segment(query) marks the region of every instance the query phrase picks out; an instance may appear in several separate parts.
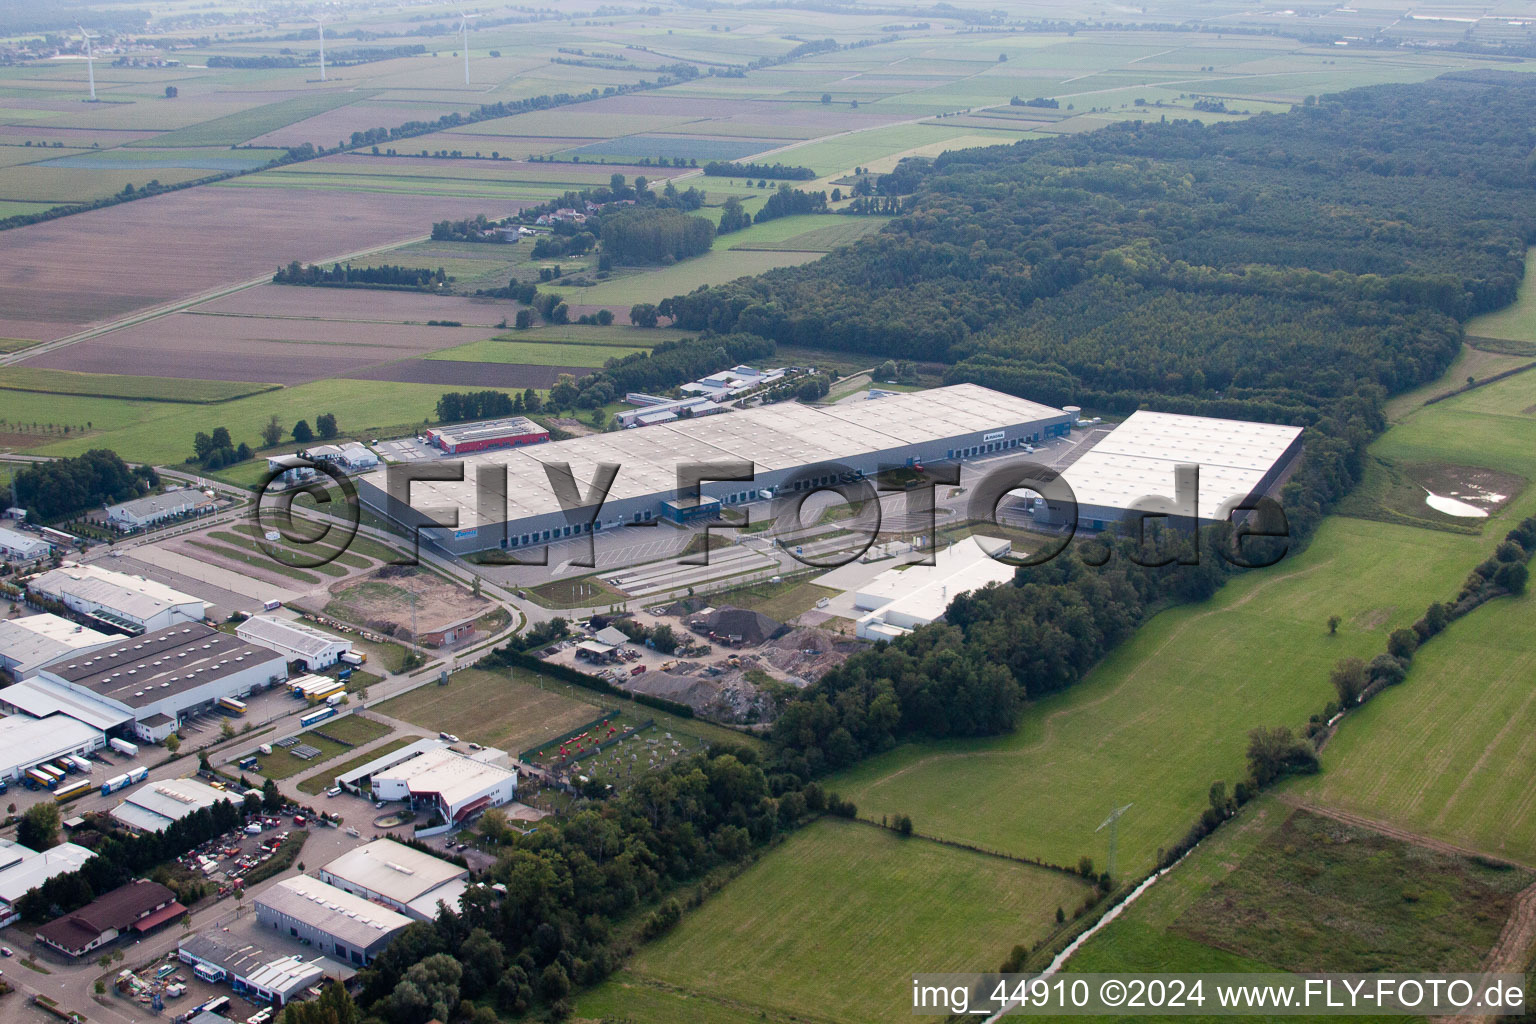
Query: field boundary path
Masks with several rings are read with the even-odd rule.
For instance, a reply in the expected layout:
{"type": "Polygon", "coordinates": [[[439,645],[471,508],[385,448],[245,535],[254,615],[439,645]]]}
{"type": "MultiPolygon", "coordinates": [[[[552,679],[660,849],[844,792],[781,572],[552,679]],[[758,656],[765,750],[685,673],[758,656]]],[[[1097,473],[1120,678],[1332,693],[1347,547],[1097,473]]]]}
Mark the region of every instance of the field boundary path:
{"type": "MultiPolygon", "coordinates": [[[[1481,969],[1483,973],[1523,973],[1536,943],[1536,883],[1521,892],[1498,938],[1484,960],[1481,969]]],[[[1497,1015],[1464,1014],[1440,1019],[1447,1024],[1467,1024],[1496,1019],[1497,1015]]]]}
{"type": "MultiPolygon", "coordinates": [[[[1278,799],[1288,806],[1310,812],[1349,825],[1366,829],[1394,839],[1420,846],[1430,850],[1452,856],[1474,858],[1485,861],[1494,862],[1528,870],[1536,870],[1535,866],[1440,840],[1374,819],[1337,808],[1311,803],[1291,794],[1279,794],[1278,799]]],[[[1522,899],[1532,891],[1526,890],[1522,899]]]]}

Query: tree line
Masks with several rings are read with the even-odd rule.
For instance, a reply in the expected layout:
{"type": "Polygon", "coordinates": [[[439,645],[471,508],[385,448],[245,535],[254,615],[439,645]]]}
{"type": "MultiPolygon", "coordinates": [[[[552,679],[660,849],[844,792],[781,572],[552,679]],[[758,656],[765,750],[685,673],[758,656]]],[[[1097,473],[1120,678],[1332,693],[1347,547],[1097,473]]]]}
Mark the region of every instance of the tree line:
{"type": "Polygon", "coordinates": [[[633,391],[653,392],[667,390],[694,379],[740,364],[766,359],[776,351],[773,343],[759,337],[747,335],[726,335],[707,338],[687,338],[660,343],[648,352],[643,351],[608,360],[602,369],[577,379],[565,375],[550,391],[549,404],[552,408],[596,408],[633,391]]]}
{"type": "Polygon", "coordinates": [[[327,269],[314,264],[305,265],[296,260],[277,270],[272,279],[274,283],[308,286],[345,287],[368,287],[430,291],[440,291],[452,280],[442,268],[409,267],[385,264],[377,266],[359,268],[338,263],[327,269]]]}
{"type": "Polygon", "coordinates": [[[35,520],[50,521],[144,496],[160,484],[158,475],[151,466],[129,467],[116,452],[108,449],[91,449],[81,455],[30,464],[14,473],[13,482],[16,502],[35,520]]]}
{"type": "Polygon", "coordinates": [[[530,388],[519,394],[496,390],[486,390],[475,392],[449,392],[441,395],[436,405],[437,418],[439,422],[450,423],[539,412],[543,405],[542,400],[536,391],[530,388]]]}
{"type": "Polygon", "coordinates": [[[743,163],[727,161],[709,161],[702,167],[706,176],[727,176],[766,179],[811,180],[818,176],[812,168],[801,166],[794,166],[777,163],[770,164],[760,163],[743,163]]]}

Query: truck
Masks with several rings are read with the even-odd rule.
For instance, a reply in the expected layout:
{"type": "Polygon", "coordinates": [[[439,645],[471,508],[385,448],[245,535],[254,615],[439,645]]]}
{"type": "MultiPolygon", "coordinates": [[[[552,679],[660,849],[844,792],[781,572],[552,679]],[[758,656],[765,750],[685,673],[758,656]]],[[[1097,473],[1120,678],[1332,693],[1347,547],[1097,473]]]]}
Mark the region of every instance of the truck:
{"type": "Polygon", "coordinates": [[[109,742],[109,746],[115,751],[131,757],[137,756],[138,752],[138,746],[128,741],[118,738],[112,738],[109,742]]]}
{"type": "Polygon", "coordinates": [[[42,774],[48,780],[47,784],[50,788],[57,784],[65,778],[65,773],[52,765],[44,763],[34,767],[34,770],[42,774]]]}
{"type": "Polygon", "coordinates": [[[244,702],[232,697],[225,696],[218,699],[217,704],[219,708],[238,716],[244,716],[247,712],[247,706],[244,702]]]}
{"type": "Polygon", "coordinates": [[[120,774],[104,781],[100,787],[101,794],[108,794],[126,787],[129,783],[129,776],[126,774],[120,774]]]}
{"type": "Polygon", "coordinates": [[[307,728],[337,715],[337,709],[333,706],[327,706],[311,712],[300,718],[299,723],[302,728],[307,728]]]}
{"type": "Polygon", "coordinates": [[[366,654],[360,652],[348,651],[340,655],[340,660],[347,665],[356,666],[360,666],[366,662],[366,654]]]}
{"type": "Polygon", "coordinates": [[[147,777],[149,768],[146,766],[139,766],[129,770],[127,774],[130,786],[144,781],[147,777]]]}
{"type": "Polygon", "coordinates": [[[52,788],[54,781],[52,777],[36,768],[31,768],[25,772],[24,777],[30,788],[36,788],[40,786],[44,788],[52,788]]]}
{"type": "Polygon", "coordinates": [[[253,770],[257,768],[259,763],[257,758],[253,755],[243,759],[238,762],[238,767],[243,771],[253,770]]]}
{"type": "Polygon", "coordinates": [[[343,692],[330,694],[325,700],[326,705],[330,707],[335,707],[341,704],[346,698],[346,694],[343,692]]]}
{"type": "Polygon", "coordinates": [[[68,755],[66,760],[82,773],[89,774],[93,769],[92,763],[88,760],[77,755],[68,755]]]}
{"type": "Polygon", "coordinates": [[[86,795],[92,788],[92,784],[87,780],[79,780],[67,785],[57,787],[54,792],[56,802],[63,803],[80,796],[86,795]]]}
{"type": "Polygon", "coordinates": [[[282,605],[281,600],[271,599],[263,602],[263,611],[271,611],[279,609],[282,605]]]}

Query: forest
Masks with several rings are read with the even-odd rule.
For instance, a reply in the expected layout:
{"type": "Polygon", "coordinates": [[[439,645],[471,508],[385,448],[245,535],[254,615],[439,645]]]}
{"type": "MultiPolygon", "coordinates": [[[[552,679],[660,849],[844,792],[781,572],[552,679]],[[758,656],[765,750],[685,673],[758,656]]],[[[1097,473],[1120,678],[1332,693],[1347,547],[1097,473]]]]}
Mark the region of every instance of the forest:
{"type": "Polygon", "coordinates": [[[709,220],[667,207],[634,206],[621,208],[601,216],[599,223],[603,253],[617,264],[669,263],[708,252],[715,237],[715,226],[709,220]]]}
{"type": "Polygon", "coordinates": [[[767,179],[813,180],[817,175],[810,167],[786,165],[777,163],[769,164],[731,162],[727,161],[710,161],[705,164],[703,169],[706,176],[726,176],[767,179]]]}
{"type": "Polygon", "coordinates": [[[78,456],[31,464],[16,472],[13,481],[16,502],[35,520],[49,521],[109,504],[115,504],[145,495],[160,481],[152,467],[142,466],[130,469],[116,452],[105,449],[93,449],[78,456]]]}
{"type": "Polygon", "coordinates": [[[440,268],[436,269],[390,265],[356,268],[349,264],[334,264],[329,270],[316,265],[305,265],[294,260],[274,274],[273,283],[310,286],[376,288],[433,291],[443,288],[452,279],[440,268]]]}

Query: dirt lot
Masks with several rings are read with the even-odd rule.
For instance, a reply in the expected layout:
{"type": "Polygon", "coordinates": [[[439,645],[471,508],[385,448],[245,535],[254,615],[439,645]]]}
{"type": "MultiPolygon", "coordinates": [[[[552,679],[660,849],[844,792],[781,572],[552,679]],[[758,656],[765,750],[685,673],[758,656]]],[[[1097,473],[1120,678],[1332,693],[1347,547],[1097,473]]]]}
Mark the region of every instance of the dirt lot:
{"type": "MultiPolygon", "coordinates": [[[[347,375],[378,364],[487,338],[497,333],[495,327],[447,328],[357,322],[235,316],[209,316],[184,311],[40,355],[24,365],[54,369],[183,378],[266,382],[290,385],[347,375]]],[[[365,305],[369,293],[358,290],[294,288],[303,291],[315,291],[346,305],[365,305]]]]}
{"type": "Polygon", "coordinates": [[[336,584],[330,589],[331,599],[324,609],[325,614],[384,631],[387,626],[411,631],[413,619],[411,594],[415,595],[415,629],[423,633],[490,611],[491,603],[430,572],[414,567],[386,567],[361,580],[350,580],[336,584]]]}
{"type": "Polygon", "coordinates": [[[11,230],[0,260],[0,336],[51,340],[72,333],[87,324],[264,274],[293,259],[314,260],[426,234],[435,219],[473,216],[484,209],[484,200],[289,189],[264,189],[220,186],[182,191],[11,230]]]}

